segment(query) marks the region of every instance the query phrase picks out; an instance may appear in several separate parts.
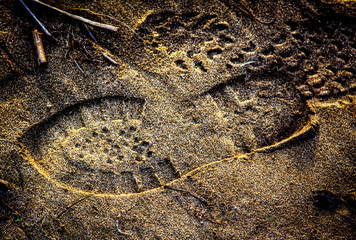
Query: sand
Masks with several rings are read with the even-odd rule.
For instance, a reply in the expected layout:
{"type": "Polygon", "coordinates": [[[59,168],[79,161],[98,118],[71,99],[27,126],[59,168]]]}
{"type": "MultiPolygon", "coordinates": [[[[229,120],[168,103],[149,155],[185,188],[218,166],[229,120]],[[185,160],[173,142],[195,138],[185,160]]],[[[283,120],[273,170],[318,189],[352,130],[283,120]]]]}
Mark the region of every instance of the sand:
{"type": "Polygon", "coordinates": [[[1,18],[0,37],[0,126],[0,239],[351,239],[356,238],[355,229],[355,70],[355,5],[353,1],[200,1],[46,1],[51,5],[86,18],[118,27],[117,33],[87,25],[95,41],[81,23],[33,3],[27,4],[57,40],[43,36],[43,43],[48,65],[38,67],[31,32],[35,24],[16,0],[0,1],[1,18]]]}

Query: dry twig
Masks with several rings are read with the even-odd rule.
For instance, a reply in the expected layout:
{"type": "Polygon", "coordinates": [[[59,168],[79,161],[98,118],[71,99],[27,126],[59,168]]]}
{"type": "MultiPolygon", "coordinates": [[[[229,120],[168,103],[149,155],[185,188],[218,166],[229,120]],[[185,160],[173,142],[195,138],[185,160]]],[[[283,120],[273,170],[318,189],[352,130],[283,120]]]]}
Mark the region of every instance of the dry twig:
{"type": "Polygon", "coordinates": [[[128,29],[132,32],[137,35],[137,34],[133,28],[132,28],[127,24],[121,20],[114,18],[114,17],[103,14],[97,13],[88,9],[78,8],[74,8],[73,10],[85,11],[90,14],[97,16],[105,17],[115,21],[121,25],[128,29]]]}
{"type": "Polygon", "coordinates": [[[39,33],[37,29],[36,29],[32,31],[32,32],[34,43],[36,50],[36,54],[38,63],[40,67],[43,66],[47,64],[47,62],[46,58],[42,41],[42,36],[41,38],[42,33],[39,33]]]}
{"type": "Polygon", "coordinates": [[[74,62],[79,70],[84,74],[84,71],[83,70],[75,60],[75,59],[71,57],[71,58],[74,62]]]}
{"type": "Polygon", "coordinates": [[[97,41],[93,34],[91,32],[87,25],[84,23],[82,23],[82,24],[86,30],[88,34],[92,39],[96,44],[97,42],[97,41]]]}
{"type": "Polygon", "coordinates": [[[118,65],[118,62],[116,61],[108,55],[104,53],[102,54],[105,59],[106,59],[111,63],[115,65],[118,65]]]}
{"type": "MultiPolygon", "coordinates": [[[[83,17],[72,14],[65,11],[52,6],[37,0],[30,0],[40,5],[48,8],[65,15],[74,19],[91,25],[97,27],[112,31],[118,31],[118,28],[114,26],[97,22],[87,19],[83,17]]],[[[23,0],[18,0],[21,1],[23,0]]]]}
{"type": "Polygon", "coordinates": [[[92,196],[90,195],[88,196],[87,196],[76,201],[68,206],[67,207],[67,208],[58,214],[55,218],[55,219],[59,219],[60,217],[66,213],[74,206],[82,202],[92,196]]]}
{"type": "Polygon", "coordinates": [[[46,28],[38,19],[32,12],[28,7],[22,0],[18,0],[24,7],[35,21],[43,31],[45,34],[53,38],[54,40],[54,38],[51,34],[46,28]]]}
{"type": "Polygon", "coordinates": [[[19,212],[17,211],[12,207],[2,200],[0,198],[0,204],[2,204],[12,211],[12,212],[18,216],[20,216],[19,212]]]}

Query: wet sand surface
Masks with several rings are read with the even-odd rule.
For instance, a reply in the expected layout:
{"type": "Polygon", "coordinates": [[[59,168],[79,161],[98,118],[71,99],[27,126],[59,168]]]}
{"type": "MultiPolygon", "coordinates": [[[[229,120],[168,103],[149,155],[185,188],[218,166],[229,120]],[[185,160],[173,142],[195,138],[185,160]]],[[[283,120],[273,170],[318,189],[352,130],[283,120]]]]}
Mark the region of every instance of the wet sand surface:
{"type": "Polygon", "coordinates": [[[0,1],[1,20],[0,31],[0,193],[0,239],[351,239],[355,238],[355,173],[355,78],[356,50],[355,3],[351,1],[268,1],[89,1],[45,1],[50,5],[95,21],[118,26],[117,32],[82,24],[30,1],[25,1],[56,40],[43,36],[43,44],[48,64],[44,67],[38,67],[31,32],[36,25],[18,1],[0,1]]]}

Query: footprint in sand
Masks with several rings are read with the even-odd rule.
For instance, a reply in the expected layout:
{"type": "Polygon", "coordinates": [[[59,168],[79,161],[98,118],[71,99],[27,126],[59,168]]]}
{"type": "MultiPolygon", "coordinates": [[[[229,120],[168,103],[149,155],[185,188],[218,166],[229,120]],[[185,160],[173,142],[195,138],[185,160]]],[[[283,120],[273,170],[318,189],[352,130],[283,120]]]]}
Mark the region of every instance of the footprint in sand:
{"type": "Polygon", "coordinates": [[[162,51],[152,63],[137,64],[145,72],[162,74],[158,67],[166,69],[165,74],[171,81],[172,95],[176,94],[178,89],[188,90],[183,98],[173,104],[170,110],[175,114],[164,120],[157,120],[160,104],[152,105],[150,99],[114,97],[107,97],[79,103],[60,112],[45,121],[32,127],[21,139],[26,148],[25,153],[30,161],[43,175],[69,190],[97,194],[119,195],[144,192],[169,183],[196,169],[218,160],[222,156],[252,152],[274,145],[304,133],[308,118],[307,105],[295,87],[295,79],[289,75],[280,73],[256,74],[261,68],[258,58],[257,43],[251,41],[235,44],[236,37],[242,34],[236,29],[231,29],[231,18],[221,19],[215,14],[209,14],[164,12],[150,15],[138,30],[139,41],[144,41],[143,46],[148,52],[147,59],[152,57],[158,51],[162,51]],[[164,45],[169,42],[175,43],[170,47],[164,45]],[[246,68],[251,70],[246,76],[246,68]],[[196,78],[204,80],[196,82],[196,78]]]}

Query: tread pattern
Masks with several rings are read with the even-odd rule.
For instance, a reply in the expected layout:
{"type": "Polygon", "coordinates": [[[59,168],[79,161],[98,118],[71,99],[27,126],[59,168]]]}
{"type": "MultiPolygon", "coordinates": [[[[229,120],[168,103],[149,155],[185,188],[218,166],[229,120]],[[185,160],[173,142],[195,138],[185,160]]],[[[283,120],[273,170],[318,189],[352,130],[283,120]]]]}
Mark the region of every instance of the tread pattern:
{"type": "Polygon", "coordinates": [[[220,84],[197,98],[194,102],[194,114],[192,114],[193,121],[214,132],[225,132],[233,141],[238,152],[246,153],[258,148],[274,144],[282,139],[286,138],[302,126],[307,115],[306,111],[307,107],[305,102],[302,98],[297,89],[291,84],[290,77],[273,75],[263,78],[253,75],[247,80],[236,79],[228,83],[220,84]]]}
{"type": "MultiPolygon", "coordinates": [[[[23,140],[36,164],[55,180],[79,190],[97,194],[116,194],[137,193],[157,188],[215,161],[213,157],[209,157],[204,147],[218,149],[226,155],[230,153],[243,154],[269,148],[295,136],[306,124],[309,114],[306,99],[313,97],[327,98],[352,93],[355,68],[355,38],[347,36],[354,30],[353,26],[343,25],[338,32],[333,33],[338,23],[330,21],[330,27],[322,28],[317,23],[309,24],[303,20],[299,22],[287,21],[281,25],[278,34],[270,36],[262,43],[247,37],[251,33],[239,26],[239,19],[229,13],[221,14],[202,12],[181,12],[163,11],[150,14],[138,29],[133,42],[142,44],[143,50],[136,47],[136,51],[146,51],[136,65],[137,69],[167,76],[164,83],[170,84],[183,92],[184,97],[171,105],[182,104],[176,109],[170,108],[185,121],[168,122],[177,125],[175,129],[170,126],[156,125],[147,126],[142,122],[145,115],[145,100],[136,98],[102,98],[76,104],[55,115],[47,121],[33,127],[24,135],[23,140]],[[169,136],[151,133],[162,130],[169,136]],[[176,139],[183,134],[185,139],[176,139]],[[202,141],[205,145],[199,146],[202,141]]],[[[155,114],[150,113],[153,122],[155,114]]]]}
{"type": "Polygon", "coordinates": [[[142,134],[141,129],[144,101],[137,99],[105,98],[76,105],[58,114],[45,123],[35,126],[24,135],[23,141],[30,150],[35,162],[55,180],[80,190],[96,193],[106,193],[111,194],[134,193],[156,188],[180,176],[168,157],[162,159],[158,158],[152,147],[150,137],[142,134]]]}
{"type": "Polygon", "coordinates": [[[184,90],[199,94],[218,84],[228,81],[232,78],[253,72],[268,71],[272,70],[292,74],[298,76],[296,82],[299,86],[299,90],[306,99],[314,97],[327,98],[354,93],[356,87],[354,78],[356,57],[355,40],[355,25],[335,20],[326,20],[322,22],[306,17],[298,21],[289,20],[270,25],[261,25],[259,30],[273,33],[258,37],[247,28],[242,27],[239,19],[230,14],[221,15],[212,13],[184,12],[163,12],[150,14],[138,30],[138,36],[143,42],[143,47],[148,52],[147,56],[148,60],[141,65],[144,70],[167,75],[173,84],[184,90]],[[190,81],[199,77],[199,81],[190,81]],[[276,27],[280,31],[272,31],[276,27]]]}

